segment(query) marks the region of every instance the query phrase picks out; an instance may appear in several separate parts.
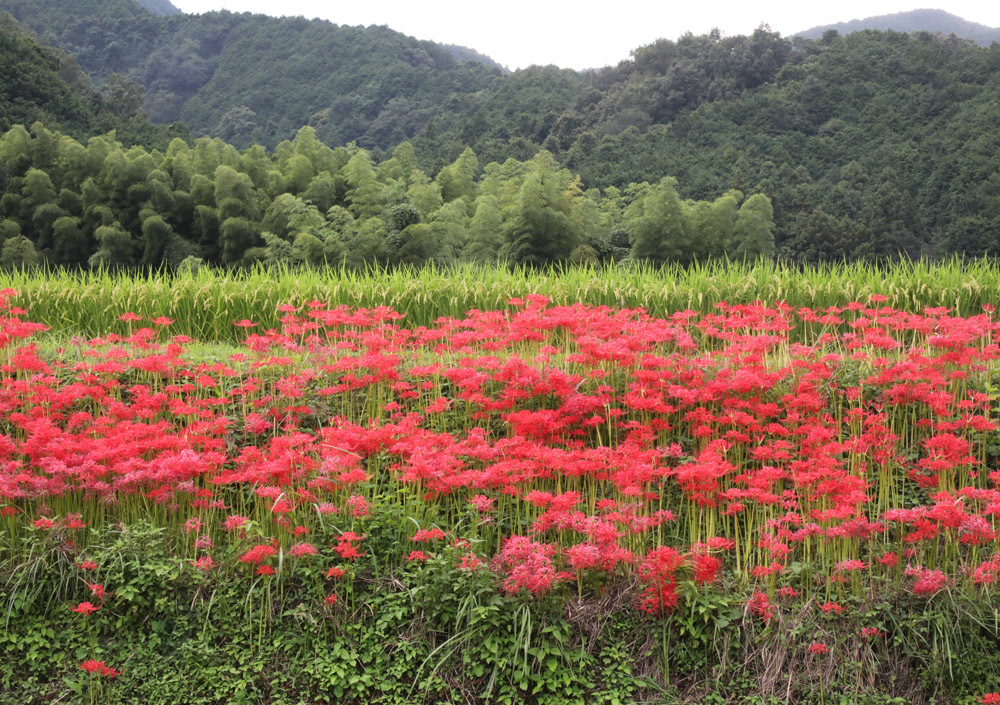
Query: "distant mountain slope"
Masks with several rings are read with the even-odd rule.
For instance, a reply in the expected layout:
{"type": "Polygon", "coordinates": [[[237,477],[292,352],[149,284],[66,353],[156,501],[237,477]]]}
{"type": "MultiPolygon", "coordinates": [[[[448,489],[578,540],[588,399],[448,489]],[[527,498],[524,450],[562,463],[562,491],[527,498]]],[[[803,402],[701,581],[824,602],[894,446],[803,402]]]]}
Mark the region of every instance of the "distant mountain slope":
{"type": "Polygon", "coordinates": [[[242,147],[257,142],[273,147],[306,124],[314,126],[320,138],[331,145],[355,141],[363,147],[387,148],[423,132],[436,116],[438,129],[450,129],[453,115],[471,113],[491,92],[491,85],[505,72],[474,51],[418,40],[384,26],[350,27],[319,20],[221,12],[159,16],[133,0],[76,0],[70,13],[61,0],[0,0],[0,10],[6,10],[46,41],[73,55],[98,86],[114,73],[123,74],[146,87],[144,110],[155,123],[185,122],[195,134],[216,134],[242,147]]]}
{"type": "Polygon", "coordinates": [[[886,31],[890,30],[909,33],[921,31],[940,32],[945,35],[954,34],[958,37],[972,40],[981,46],[988,46],[993,42],[1000,42],[1000,28],[995,28],[969,21],[940,9],[920,9],[912,11],[871,17],[815,27],[797,34],[802,37],[820,39],[825,31],[832,29],[843,35],[867,29],[886,31]]]}
{"type": "Polygon", "coordinates": [[[156,14],[165,16],[181,14],[181,10],[175,6],[168,0],[136,0],[143,6],[156,14]]]}
{"type": "Polygon", "coordinates": [[[490,57],[471,48],[459,45],[449,44],[440,45],[445,49],[457,60],[461,62],[468,61],[472,61],[484,64],[484,65],[500,69],[505,72],[510,72],[507,68],[490,57]]]}
{"type": "Polygon", "coordinates": [[[152,125],[144,116],[128,111],[126,100],[118,100],[110,93],[103,95],[94,91],[89,80],[73,58],[58,49],[40,44],[32,33],[19,25],[9,14],[0,12],[0,134],[16,124],[31,127],[36,121],[84,141],[94,134],[116,130],[122,143],[164,147],[172,135],[183,133],[152,125]]]}

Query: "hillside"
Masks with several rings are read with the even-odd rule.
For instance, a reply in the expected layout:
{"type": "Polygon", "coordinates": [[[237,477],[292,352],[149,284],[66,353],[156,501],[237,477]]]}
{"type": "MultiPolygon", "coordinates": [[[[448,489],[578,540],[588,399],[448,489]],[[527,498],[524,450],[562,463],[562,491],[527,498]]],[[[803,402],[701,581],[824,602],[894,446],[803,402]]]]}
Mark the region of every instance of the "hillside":
{"type": "Polygon", "coordinates": [[[132,0],[80,0],[69,13],[57,0],[0,0],[0,10],[6,10],[46,41],[73,55],[98,86],[116,72],[140,83],[146,88],[144,109],[155,123],[182,121],[196,134],[219,135],[244,148],[255,142],[272,147],[308,123],[330,145],[356,141],[364,147],[389,148],[427,128],[433,115],[471,112],[503,71],[491,60],[471,50],[421,41],[384,27],[342,27],[326,21],[221,12],[193,15],[158,16],[132,0]]]}
{"type": "Polygon", "coordinates": [[[1000,42],[1000,29],[969,21],[940,9],[919,9],[913,11],[882,15],[814,27],[795,35],[806,38],[819,39],[826,31],[835,30],[841,35],[868,29],[872,30],[906,32],[936,32],[946,35],[953,34],[957,37],[971,40],[981,46],[988,46],[994,42],[1000,42]]]}
{"type": "Polygon", "coordinates": [[[256,142],[275,149],[306,125],[329,147],[356,144],[380,161],[408,142],[421,169],[432,178],[471,147],[479,165],[530,160],[543,149],[590,188],[617,189],[674,176],[681,199],[712,200],[731,190],[766,194],[773,204],[777,253],[797,261],[931,255],[1000,253],[1000,144],[992,124],[1000,106],[1000,52],[940,34],[869,30],[814,38],[784,38],[764,25],[749,36],[689,35],[640,47],[618,65],[586,73],[537,66],[509,73],[480,63],[456,61],[453,48],[409,38],[386,27],[343,27],[323,21],[226,13],[158,17],[129,0],[83,0],[76,14],[68,17],[53,0],[1,0],[64,50],[73,52],[98,85],[116,71],[144,84],[146,112],[157,122],[184,121],[194,135],[218,136],[240,149],[256,142]]]}
{"type": "Polygon", "coordinates": [[[115,130],[122,143],[165,147],[171,136],[184,134],[184,130],[153,125],[142,115],[136,115],[138,104],[130,100],[138,87],[116,80],[102,94],[94,90],[89,79],[73,58],[58,49],[40,44],[32,33],[20,26],[9,14],[0,13],[0,131],[5,131],[15,124],[30,126],[39,120],[49,127],[80,139],[115,130]]]}
{"type": "Polygon", "coordinates": [[[165,16],[170,15],[181,14],[181,10],[175,6],[168,0],[137,0],[141,5],[156,14],[165,16]]]}

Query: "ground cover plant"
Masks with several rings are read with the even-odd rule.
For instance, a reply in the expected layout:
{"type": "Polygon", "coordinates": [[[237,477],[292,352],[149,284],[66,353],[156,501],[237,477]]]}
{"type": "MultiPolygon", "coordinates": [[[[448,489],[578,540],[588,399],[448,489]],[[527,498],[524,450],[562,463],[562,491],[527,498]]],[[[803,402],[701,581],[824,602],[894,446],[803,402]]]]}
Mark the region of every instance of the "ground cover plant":
{"type": "Polygon", "coordinates": [[[181,332],[182,321],[122,307],[101,334],[55,334],[19,305],[21,292],[4,290],[0,335],[0,599],[4,612],[0,702],[324,702],[818,702],[989,702],[1000,688],[997,523],[1000,501],[996,413],[1000,324],[993,308],[896,307],[880,292],[823,308],[723,301],[651,314],[638,307],[556,303],[538,293],[512,297],[496,307],[417,322],[389,307],[290,299],[206,341],[181,332]]]}

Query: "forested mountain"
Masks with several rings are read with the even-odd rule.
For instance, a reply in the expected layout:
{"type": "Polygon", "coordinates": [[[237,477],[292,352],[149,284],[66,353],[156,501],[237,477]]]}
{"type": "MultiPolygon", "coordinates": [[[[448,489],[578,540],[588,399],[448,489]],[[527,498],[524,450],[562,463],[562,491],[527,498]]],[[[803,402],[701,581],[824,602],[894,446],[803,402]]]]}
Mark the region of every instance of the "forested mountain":
{"type": "Polygon", "coordinates": [[[181,14],[181,10],[175,6],[168,0],[137,0],[144,7],[157,14],[166,16],[167,15],[181,14]]]}
{"type": "MultiPolygon", "coordinates": [[[[373,164],[392,161],[393,149],[404,144],[426,180],[434,178],[447,206],[448,172],[462,154],[472,154],[478,165],[531,162],[542,149],[557,170],[565,168],[587,188],[601,188],[595,202],[610,198],[624,213],[633,197],[670,176],[680,202],[713,202],[728,192],[766,195],[773,206],[774,241],[778,255],[802,261],[966,253],[1000,253],[1000,141],[993,124],[1000,107],[1000,45],[982,48],[969,41],[938,34],[864,31],[815,39],[783,38],[764,25],[749,36],[689,35],[640,47],[616,66],[584,73],[548,66],[506,73],[481,63],[459,63],[447,47],[406,37],[385,27],[340,27],[327,22],[220,13],[158,17],[129,0],[80,0],[72,17],[52,0],[0,0],[51,40],[78,54],[82,67],[121,102],[135,97],[134,85],[116,74],[126,74],[146,88],[145,109],[158,121],[181,117],[195,135],[219,136],[241,150],[256,142],[282,153],[282,144],[306,124],[319,141],[352,155],[363,148],[373,164]]],[[[594,238],[578,240],[598,252],[614,230],[624,228],[614,247],[636,251],[629,218],[614,216],[594,238]]],[[[682,247],[667,260],[703,256],[682,247]]],[[[342,194],[319,210],[351,203],[342,194]]],[[[404,204],[387,196],[379,212],[404,204]]],[[[337,180],[337,169],[313,167],[337,180]]]]}
{"type": "Polygon", "coordinates": [[[492,62],[474,51],[414,39],[385,27],[342,27],[326,21],[219,12],[197,15],[158,16],[131,0],[77,0],[69,12],[61,0],[0,0],[0,10],[6,10],[41,38],[75,56],[81,66],[99,86],[113,73],[122,74],[146,87],[144,109],[155,123],[184,122],[194,133],[220,136],[242,147],[257,142],[272,148],[308,123],[329,145],[356,141],[365,147],[389,148],[427,128],[433,115],[462,115],[475,111],[480,97],[505,73],[492,62]]]}
{"type": "Polygon", "coordinates": [[[988,46],[994,42],[1000,42],[1000,29],[969,21],[945,11],[937,9],[920,9],[918,10],[882,15],[815,27],[796,34],[805,38],[820,39],[828,30],[836,30],[840,35],[865,30],[893,31],[910,33],[921,32],[933,32],[945,35],[953,34],[959,38],[970,39],[981,46],[988,46]]]}
{"type": "Polygon", "coordinates": [[[5,131],[15,124],[30,125],[38,121],[79,139],[115,130],[119,140],[129,145],[139,143],[149,146],[165,146],[173,136],[187,134],[183,128],[170,129],[152,124],[138,112],[141,105],[141,88],[117,79],[106,85],[103,94],[94,90],[89,79],[73,58],[57,49],[39,44],[31,33],[19,26],[8,13],[0,13],[0,130],[5,131]]]}

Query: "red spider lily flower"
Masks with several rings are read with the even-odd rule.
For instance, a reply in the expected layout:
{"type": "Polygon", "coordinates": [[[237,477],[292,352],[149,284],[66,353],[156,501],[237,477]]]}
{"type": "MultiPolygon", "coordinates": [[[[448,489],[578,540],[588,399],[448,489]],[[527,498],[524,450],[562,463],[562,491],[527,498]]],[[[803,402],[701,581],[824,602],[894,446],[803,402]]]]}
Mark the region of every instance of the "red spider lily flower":
{"type": "Polygon", "coordinates": [[[445,538],[446,533],[437,527],[429,529],[419,529],[410,540],[416,542],[426,542],[445,538]]]}
{"type": "Polygon", "coordinates": [[[276,573],[273,567],[268,565],[263,565],[258,567],[256,571],[256,575],[261,576],[272,576],[276,573]]]}
{"type": "Polygon", "coordinates": [[[300,557],[314,555],[317,553],[317,549],[312,544],[305,542],[300,542],[290,547],[288,551],[289,556],[300,557]]]}
{"type": "Polygon", "coordinates": [[[477,494],[467,501],[473,505],[478,512],[485,513],[492,511],[493,503],[495,502],[495,498],[488,497],[481,494],[477,494]]]}
{"type": "Polygon", "coordinates": [[[344,576],[345,572],[342,568],[334,566],[329,569],[326,575],[328,577],[338,579],[344,576]]]}
{"type": "Polygon", "coordinates": [[[174,321],[166,316],[161,316],[156,318],[151,321],[154,325],[165,327],[171,325],[174,321]]]}
{"type": "Polygon", "coordinates": [[[863,627],[860,632],[862,637],[866,638],[875,638],[883,636],[885,634],[877,627],[863,627]]]}
{"type": "Polygon", "coordinates": [[[835,572],[859,571],[867,568],[867,564],[860,560],[854,559],[847,559],[849,560],[842,561],[836,564],[835,568],[835,572]]]}
{"type": "Polygon", "coordinates": [[[246,319],[239,320],[241,321],[234,322],[234,326],[241,328],[248,329],[257,326],[257,323],[255,323],[246,319]]]}
{"type": "Polygon", "coordinates": [[[32,525],[36,528],[44,530],[49,530],[54,526],[54,522],[50,519],[46,517],[42,517],[38,519],[33,521],[32,525]]]}
{"type": "Polygon", "coordinates": [[[63,522],[63,524],[67,529],[74,530],[79,530],[86,527],[88,525],[82,521],[82,515],[79,513],[72,513],[74,514],[69,514],[63,522]]]}
{"type": "Polygon", "coordinates": [[[87,586],[92,595],[100,599],[103,599],[105,592],[104,585],[96,583],[92,584],[88,583],[87,586]]]}
{"type": "Polygon", "coordinates": [[[810,654],[819,655],[823,655],[829,653],[829,648],[825,644],[821,643],[812,643],[809,647],[810,654]]]}
{"type": "Polygon", "coordinates": [[[143,317],[131,312],[126,312],[118,317],[119,320],[127,322],[133,322],[142,321],[143,317]]]}
{"type": "Polygon", "coordinates": [[[94,571],[98,569],[98,564],[92,561],[85,560],[78,564],[78,566],[81,570],[88,571],[94,571]]]}
{"type": "Polygon", "coordinates": [[[231,515],[224,520],[222,524],[224,530],[229,531],[237,530],[243,528],[249,521],[248,517],[236,515],[231,515]]]}
{"type": "Polygon", "coordinates": [[[97,611],[100,608],[87,601],[79,603],[76,607],[70,607],[71,611],[87,616],[97,611]]]}
{"type": "Polygon", "coordinates": [[[422,551],[414,550],[407,556],[406,560],[411,562],[416,561],[423,562],[429,559],[428,555],[422,551]]]}
{"type": "Polygon", "coordinates": [[[277,551],[276,547],[270,544],[258,544],[242,555],[239,560],[246,563],[259,564],[268,558],[274,555],[277,551]]]}
{"type": "Polygon", "coordinates": [[[1000,705],[1000,692],[995,692],[984,695],[979,701],[983,705],[1000,705]]]}
{"type": "Polygon", "coordinates": [[[580,543],[565,549],[564,554],[568,565],[578,573],[588,570],[600,568],[602,564],[602,553],[600,547],[592,543],[580,543]]]}
{"type": "Polygon", "coordinates": [[[20,511],[18,508],[11,506],[5,506],[0,509],[0,517],[14,516],[20,513],[20,511]]]}
{"type": "Polygon", "coordinates": [[[449,400],[444,397],[438,397],[437,399],[425,408],[425,413],[430,414],[437,414],[445,411],[449,405],[449,400]]]}
{"type": "Polygon", "coordinates": [[[369,507],[364,497],[357,495],[353,495],[347,499],[347,506],[353,517],[360,518],[368,515],[369,511],[369,507]]]}
{"type": "Polygon", "coordinates": [[[474,571],[478,569],[481,565],[481,562],[478,557],[473,553],[470,552],[463,555],[458,567],[460,569],[474,571]]]}
{"type": "Polygon", "coordinates": [[[931,570],[919,567],[915,569],[906,569],[905,574],[909,576],[915,576],[916,578],[913,589],[914,593],[921,596],[930,597],[946,587],[949,581],[948,577],[942,570],[931,570]]]}
{"type": "Polygon", "coordinates": [[[696,555],[691,557],[693,572],[693,577],[696,583],[701,584],[713,583],[718,577],[718,573],[722,566],[722,562],[719,558],[709,555],[696,555]]]}
{"type": "Polygon", "coordinates": [[[202,571],[209,571],[216,565],[213,558],[209,555],[205,555],[192,562],[192,565],[202,571]]]}
{"type": "Polygon", "coordinates": [[[325,597],[325,602],[331,607],[335,606],[338,600],[336,593],[331,593],[325,597]]]}
{"type": "Polygon", "coordinates": [[[334,548],[334,549],[342,559],[352,561],[364,555],[364,553],[359,551],[356,545],[349,540],[342,539],[334,548]]]}
{"type": "Polygon", "coordinates": [[[92,660],[87,660],[80,664],[80,668],[89,673],[97,673],[105,677],[113,678],[121,674],[120,672],[113,668],[105,665],[102,661],[92,660]]]}
{"type": "Polygon", "coordinates": [[[878,558],[878,562],[884,566],[890,567],[898,564],[899,560],[899,555],[893,552],[887,552],[878,558]]]}
{"type": "Polygon", "coordinates": [[[769,596],[765,593],[756,590],[748,603],[748,608],[750,612],[760,617],[766,622],[770,621],[775,616],[776,608],[770,602],[769,596]]]}
{"type": "Polygon", "coordinates": [[[843,606],[836,602],[829,601],[820,606],[822,611],[827,614],[833,614],[838,615],[844,610],[843,606]]]}

